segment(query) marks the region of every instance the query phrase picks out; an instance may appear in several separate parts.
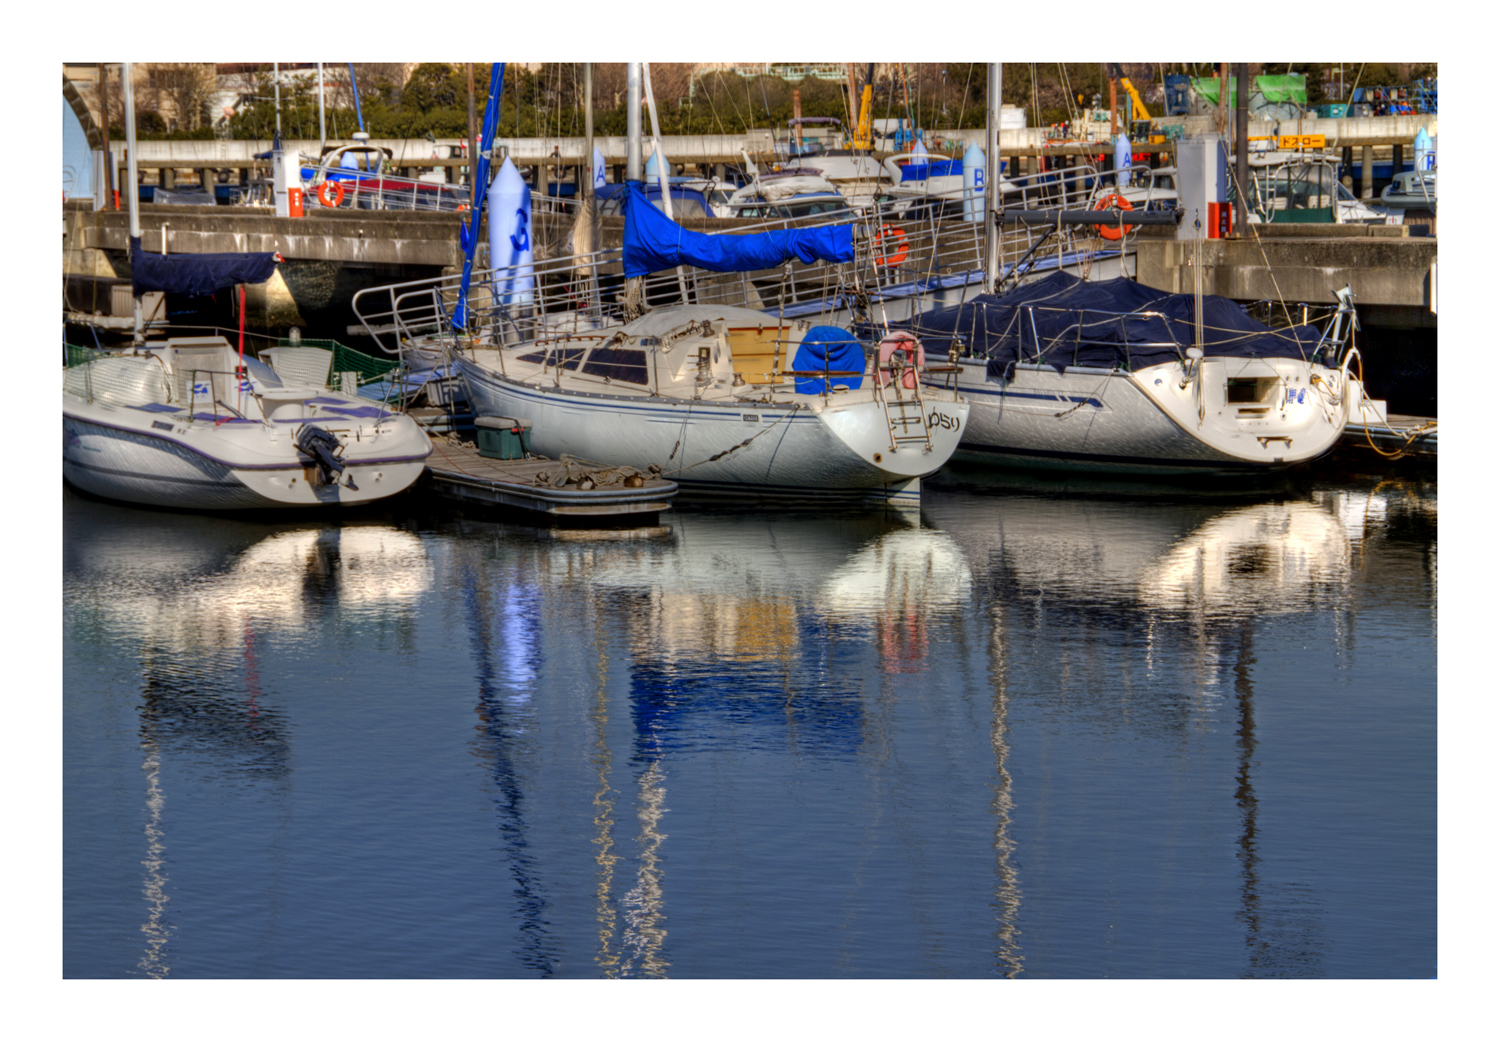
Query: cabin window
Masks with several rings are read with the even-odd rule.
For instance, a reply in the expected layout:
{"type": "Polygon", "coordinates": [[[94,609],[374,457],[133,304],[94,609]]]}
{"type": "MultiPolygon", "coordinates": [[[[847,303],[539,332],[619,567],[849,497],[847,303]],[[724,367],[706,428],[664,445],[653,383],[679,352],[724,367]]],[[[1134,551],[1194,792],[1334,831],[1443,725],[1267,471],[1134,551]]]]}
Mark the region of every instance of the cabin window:
{"type": "Polygon", "coordinates": [[[645,351],[639,349],[615,347],[601,347],[593,349],[580,372],[590,375],[605,377],[612,381],[644,385],[648,384],[648,374],[645,351]]]}
{"type": "Polygon", "coordinates": [[[576,370],[588,349],[581,347],[573,347],[550,350],[540,350],[519,356],[518,361],[552,364],[566,370],[576,370]]]}

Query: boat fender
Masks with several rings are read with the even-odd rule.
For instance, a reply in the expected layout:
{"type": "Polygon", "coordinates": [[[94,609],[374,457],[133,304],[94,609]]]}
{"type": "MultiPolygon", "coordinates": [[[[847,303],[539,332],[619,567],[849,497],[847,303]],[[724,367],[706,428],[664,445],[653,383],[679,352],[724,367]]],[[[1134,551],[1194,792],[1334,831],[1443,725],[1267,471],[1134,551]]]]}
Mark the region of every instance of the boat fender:
{"type": "MultiPolygon", "coordinates": [[[[1111,193],[1100,198],[1092,209],[1097,211],[1113,208],[1124,211],[1133,211],[1134,208],[1130,201],[1117,194],[1111,193]]],[[[1098,235],[1110,240],[1119,240],[1122,236],[1131,226],[1127,223],[1121,226],[1112,226],[1102,225],[1098,226],[1098,235]]]]}
{"type": "Polygon", "coordinates": [[[913,391],[916,387],[917,371],[925,367],[925,352],[919,339],[909,332],[897,331],[884,338],[878,348],[876,370],[878,385],[884,387],[892,380],[891,374],[895,369],[900,368],[902,386],[913,391]],[[892,365],[892,358],[898,352],[902,352],[902,360],[892,365]]]}
{"type": "Polygon", "coordinates": [[[907,259],[909,252],[905,234],[901,229],[891,225],[883,225],[875,238],[875,264],[882,266],[897,266],[907,259]],[[885,246],[886,239],[894,242],[894,250],[885,246]]]}
{"type": "Polygon", "coordinates": [[[320,203],[324,206],[330,208],[336,208],[341,205],[345,194],[343,183],[325,180],[319,188],[317,193],[320,203]]]}

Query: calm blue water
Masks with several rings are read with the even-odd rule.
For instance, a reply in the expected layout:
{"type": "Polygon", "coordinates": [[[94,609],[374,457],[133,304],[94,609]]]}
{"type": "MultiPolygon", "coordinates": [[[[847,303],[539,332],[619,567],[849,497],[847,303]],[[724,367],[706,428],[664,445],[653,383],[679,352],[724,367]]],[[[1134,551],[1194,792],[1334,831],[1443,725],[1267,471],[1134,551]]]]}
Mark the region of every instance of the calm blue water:
{"type": "Polygon", "coordinates": [[[264,522],[141,511],[64,494],[64,974],[71,977],[1428,977],[1436,968],[1436,479],[1308,477],[1275,489],[1228,493],[1006,479],[958,470],[929,485],[920,524],[856,514],[672,512],[668,542],[566,542],[414,500],[367,514],[264,522]]]}

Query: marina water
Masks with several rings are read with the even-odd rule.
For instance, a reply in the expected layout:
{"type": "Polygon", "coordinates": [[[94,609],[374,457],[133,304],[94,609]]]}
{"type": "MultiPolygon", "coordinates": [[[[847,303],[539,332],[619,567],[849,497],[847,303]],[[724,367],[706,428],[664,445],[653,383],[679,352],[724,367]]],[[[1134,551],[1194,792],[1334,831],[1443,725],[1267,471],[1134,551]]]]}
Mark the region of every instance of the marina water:
{"type": "Polygon", "coordinates": [[[69,977],[1424,977],[1436,975],[1436,478],[1364,478],[1314,472],[1268,488],[1198,490],[1017,478],[952,468],[924,486],[921,518],[780,510],[674,510],[666,541],[566,540],[410,496],[378,509],[325,517],[223,518],[120,507],[64,491],[64,974],[69,977]]]}

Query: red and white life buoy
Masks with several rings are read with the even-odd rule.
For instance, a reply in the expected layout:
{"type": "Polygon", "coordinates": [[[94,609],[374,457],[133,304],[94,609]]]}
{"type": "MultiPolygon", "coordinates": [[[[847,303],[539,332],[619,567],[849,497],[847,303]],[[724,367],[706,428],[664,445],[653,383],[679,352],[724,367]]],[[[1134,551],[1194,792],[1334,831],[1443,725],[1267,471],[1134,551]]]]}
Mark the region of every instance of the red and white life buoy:
{"type": "Polygon", "coordinates": [[[876,235],[874,241],[876,249],[874,259],[876,264],[882,266],[897,266],[908,258],[909,251],[905,234],[900,228],[890,225],[884,225],[876,235]],[[887,240],[895,245],[887,246],[887,240]]]}
{"type": "Polygon", "coordinates": [[[317,193],[321,204],[325,207],[336,208],[342,203],[345,193],[344,186],[339,182],[325,180],[320,186],[317,193]]]}
{"type": "MultiPolygon", "coordinates": [[[[1123,211],[1133,211],[1133,206],[1130,201],[1119,195],[1113,193],[1101,197],[1092,208],[1097,211],[1113,208],[1123,211]]],[[[1098,234],[1107,240],[1119,240],[1131,226],[1127,221],[1123,224],[1114,226],[1104,225],[1098,225],[1098,234]]]]}
{"type": "Polygon", "coordinates": [[[880,342],[877,353],[876,372],[878,386],[885,387],[890,383],[893,368],[900,368],[902,387],[914,390],[917,385],[917,372],[925,366],[925,352],[919,339],[909,332],[897,331],[890,334],[880,342]],[[902,352],[904,361],[893,367],[892,358],[898,352],[902,352]]]}

